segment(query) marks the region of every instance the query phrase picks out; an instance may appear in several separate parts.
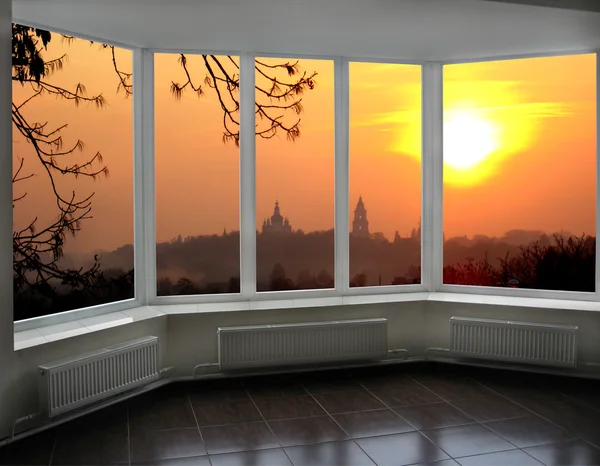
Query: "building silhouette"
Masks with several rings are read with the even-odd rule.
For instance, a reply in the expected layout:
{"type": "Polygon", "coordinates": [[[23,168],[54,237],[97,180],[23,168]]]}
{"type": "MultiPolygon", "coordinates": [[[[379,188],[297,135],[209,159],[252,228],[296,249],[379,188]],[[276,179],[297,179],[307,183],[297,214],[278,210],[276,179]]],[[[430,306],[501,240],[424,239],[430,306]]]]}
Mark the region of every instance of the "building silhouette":
{"type": "Polygon", "coordinates": [[[356,207],[354,211],[354,216],[352,224],[352,235],[358,237],[369,238],[370,235],[369,230],[369,223],[367,219],[367,211],[362,200],[362,196],[360,196],[356,207]]]}
{"type": "Polygon", "coordinates": [[[288,219],[283,217],[280,212],[279,202],[276,200],[273,214],[270,218],[264,219],[262,227],[262,233],[291,233],[292,229],[288,219]]]}

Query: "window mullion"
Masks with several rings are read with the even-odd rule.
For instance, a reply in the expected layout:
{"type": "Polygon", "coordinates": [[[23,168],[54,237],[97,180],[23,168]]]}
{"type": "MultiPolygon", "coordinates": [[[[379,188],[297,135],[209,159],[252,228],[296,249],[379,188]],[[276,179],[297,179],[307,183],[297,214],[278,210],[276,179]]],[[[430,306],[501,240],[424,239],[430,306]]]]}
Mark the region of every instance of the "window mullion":
{"type": "Polygon", "coordinates": [[[596,238],[595,265],[595,291],[596,299],[600,299],[600,255],[598,252],[597,238],[600,231],[600,146],[598,143],[598,138],[600,134],[600,53],[596,53],[596,58],[596,207],[595,211],[596,217],[596,230],[594,236],[596,238]]]}
{"type": "Polygon", "coordinates": [[[340,293],[346,293],[349,289],[349,161],[349,62],[345,59],[336,59],[335,64],[335,221],[334,225],[335,239],[335,288],[340,293]]]}
{"type": "Polygon", "coordinates": [[[136,49],[133,53],[133,91],[134,119],[134,260],[135,297],[142,306],[151,303],[156,299],[156,247],[154,149],[154,57],[153,52],[147,49],[136,49]]]}
{"type": "Polygon", "coordinates": [[[255,125],[255,56],[248,54],[243,54],[240,58],[240,204],[240,256],[241,272],[240,281],[242,295],[249,300],[256,295],[256,148],[255,125]]]}
{"type": "Polygon", "coordinates": [[[442,151],[443,145],[443,66],[439,63],[430,62],[423,66],[422,85],[423,92],[422,137],[422,171],[423,175],[422,194],[422,277],[423,282],[431,292],[438,290],[442,283],[443,243],[443,157],[442,151]]]}

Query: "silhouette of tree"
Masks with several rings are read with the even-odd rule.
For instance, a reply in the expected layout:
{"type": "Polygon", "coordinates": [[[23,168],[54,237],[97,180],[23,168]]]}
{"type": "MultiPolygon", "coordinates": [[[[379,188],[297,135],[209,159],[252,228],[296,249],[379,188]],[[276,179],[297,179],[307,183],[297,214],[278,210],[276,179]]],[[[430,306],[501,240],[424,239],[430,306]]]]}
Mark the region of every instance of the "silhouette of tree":
{"type": "MultiPolygon", "coordinates": [[[[58,179],[62,177],[88,177],[94,179],[108,176],[109,172],[100,152],[74,165],[64,162],[72,155],[83,152],[84,144],[81,140],[65,147],[61,133],[67,126],[66,122],[50,126],[48,122],[35,122],[25,115],[27,106],[40,97],[51,96],[71,102],[75,105],[90,104],[101,109],[107,102],[102,95],[87,96],[84,84],[79,83],[72,90],[56,85],[50,79],[53,74],[63,69],[67,54],[47,60],[44,54],[53,37],[51,31],[12,23],[12,80],[24,86],[30,86],[33,92],[25,101],[12,104],[13,125],[34,150],[36,163],[42,174],[48,178],[58,211],[58,218],[41,227],[36,217],[26,227],[13,233],[14,286],[16,295],[26,289],[47,296],[51,300],[57,299],[57,285],[72,292],[106,284],[100,270],[99,257],[95,257],[92,265],[86,268],[66,269],[59,265],[68,236],[74,236],[81,228],[82,222],[91,216],[93,193],[79,197],[74,190],[68,193],[60,189],[58,179]]],[[[268,139],[283,131],[292,142],[300,136],[300,115],[302,111],[302,96],[305,91],[314,89],[316,73],[301,72],[297,62],[274,64],[256,61],[256,72],[268,82],[268,87],[256,86],[257,93],[262,99],[257,99],[256,113],[265,124],[257,129],[257,135],[268,139]],[[298,116],[293,124],[285,124],[282,117],[289,112],[298,116]],[[284,69],[290,79],[282,79],[276,74],[284,69]]],[[[188,57],[182,53],[179,62],[187,78],[183,85],[172,81],[171,90],[175,98],[181,98],[184,92],[191,90],[199,96],[205,94],[205,87],[216,93],[223,111],[224,141],[239,144],[239,66],[232,57],[223,58],[212,55],[198,56],[203,62],[207,72],[203,85],[197,84],[188,67],[188,57]],[[222,60],[233,63],[238,72],[230,73],[226,69],[222,60]]],[[[132,95],[132,74],[123,71],[118,65],[114,47],[100,43],[100,49],[108,50],[117,81],[117,92],[122,92],[126,97],[132,95]]],[[[21,158],[13,173],[13,187],[33,176],[32,168],[24,166],[25,160],[21,158]]],[[[27,192],[13,199],[13,209],[26,197],[27,192]]],[[[74,41],[74,37],[61,35],[67,43],[74,41]]],[[[236,287],[233,281],[227,289],[236,287]]]]}
{"type": "Polygon", "coordinates": [[[276,263],[270,275],[269,286],[269,291],[277,291],[294,290],[294,285],[292,280],[287,278],[285,270],[280,263],[276,263]]]}
{"type": "Polygon", "coordinates": [[[541,239],[524,246],[520,246],[517,253],[506,253],[505,257],[498,259],[499,265],[495,267],[490,264],[487,255],[478,261],[468,257],[466,264],[459,263],[445,266],[443,270],[444,283],[461,285],[517,287],[531,289],[593,292],[595,288],[595,252],[596,239],[589,236],[570,236],[554,235],[551,241],[545,234],[541,239]]]}
{"type": "Polygon", "coordinates": [[[362,287],[366,286],[367,281],[367,277],[365,273],[360,273],[356,275],[355,275],[350,282],[350,287],[362,287]]]}
{"type": "Polygon", "coordinates": [[[595,292],[595,253],[596,239],[589,236],[583,236],[579,237],[571,236],[554,235],[551,243],[544,241],[537,241],[525,247],[521,247],[518,255],[502,259],[498,273],[499,281],[507,286],[508,280],[517,280],[519,288],[595,292]]]}
{"type": "MultiPolygon", "coordinates": [[[[65,148],[61,132],[67,124],[52,127],[46,122],[32,122],[25,115],[24,110],[29,103],[43,96],[51,96],[73,102],[76,106],[85,103],[101,108],[107,103],[102,95],[88,96],[83,84],[78,84],[71,90],[53,84],[47,79],[63,67],[66,55],[49,60],[43,58],[42,53],[51,39],[51,33],[42,29],[12,24],[12,80],[23,86],[31,86],[33,94],[22,103],[12,103],[12,118],[14,127],[34,149],[35,161],[41,169],[41,174],[49,180],[58,213],[57,219],[39,227],[37,218],[33,218],[27,227],[13,232],[13,269],[15,294],[27,287],[34,288],[34,292],[56,299],[56,283],[73,290],[91,287],[99,283],[99,263],[96,257],[92,266],[86,269],[63,269],[58,264],[67,237],[75,235],[81,228],[81,222],[90,216],[92,195],[79,197],[74,192],[68,193],[59,189],[58,177],[87,177],[95,179],[101,176],[108,176],[108,169],[103,165],[101,153],[97,153],[82,163],[71,165],[63,161],[70,155],[83,150],[83,142],[78,140],[72,145],[65,148]]],[[[19,164],[14,171],[12,179],[14,186],[32,177],[34,173],[23,173],[25,160],[21,158],[19,164]]],[[[13,208],[27,196],[27,192],[13,199],[13,208]]]]}

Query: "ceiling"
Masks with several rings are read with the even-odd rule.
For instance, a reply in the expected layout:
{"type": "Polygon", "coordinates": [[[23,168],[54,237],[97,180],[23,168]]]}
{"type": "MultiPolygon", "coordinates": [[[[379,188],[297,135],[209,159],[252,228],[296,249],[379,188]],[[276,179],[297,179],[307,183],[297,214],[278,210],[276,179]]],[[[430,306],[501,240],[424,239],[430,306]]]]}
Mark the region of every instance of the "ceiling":
{"type": "Polygon", "coordinates": [[[558,8],[600,12],[600,1],[596,0],[485,0],[488,1],[494,1],[527,5],[545,6],[550,7],[558,8]]]}
{"type": "MultiPolygon", "coordinates": [[[[600,13],[521,5],[505,2],[473,0],[109,0],[13,0],[13,16],[15,20],[108,41],[134,46],[160,49],[268,53],[280,55],[318,55],[424,61],[431,60],[455,60],[523,54],[561,52],[600,48],[600,13]]],[[[538,0],[555,3],[559,0],[538,0]]]]}

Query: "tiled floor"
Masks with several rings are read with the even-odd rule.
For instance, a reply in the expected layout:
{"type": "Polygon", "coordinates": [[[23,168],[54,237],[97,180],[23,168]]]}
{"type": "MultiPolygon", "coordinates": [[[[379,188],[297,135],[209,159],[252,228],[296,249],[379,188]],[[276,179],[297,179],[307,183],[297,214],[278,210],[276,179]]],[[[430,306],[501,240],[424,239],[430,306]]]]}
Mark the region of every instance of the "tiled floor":
{"type": "Polygon", "coordinates": [[[167,465],[171,466],[302,465],[391,465],[434,464],[438,466],[507,465],[600,465],[600,382],[456,366],[418,363],[348,371],[335,371],[173,384],[0,449],[0,464],[67,465],[167,465]]]}

